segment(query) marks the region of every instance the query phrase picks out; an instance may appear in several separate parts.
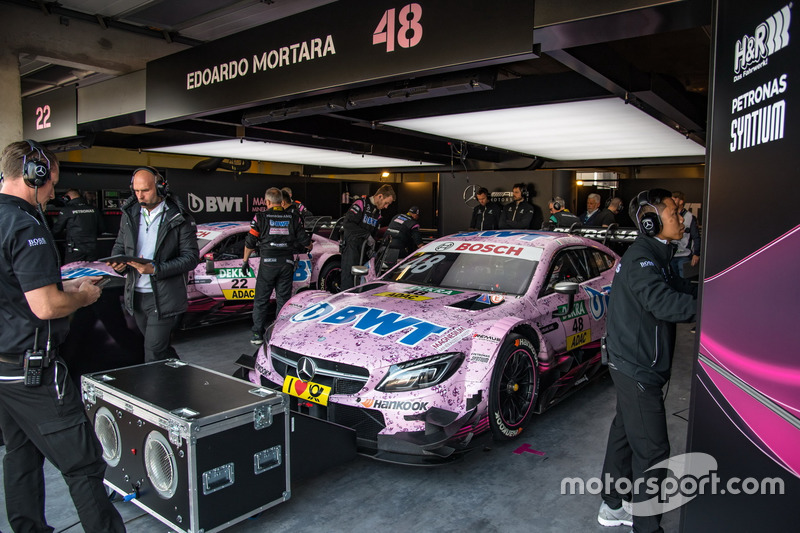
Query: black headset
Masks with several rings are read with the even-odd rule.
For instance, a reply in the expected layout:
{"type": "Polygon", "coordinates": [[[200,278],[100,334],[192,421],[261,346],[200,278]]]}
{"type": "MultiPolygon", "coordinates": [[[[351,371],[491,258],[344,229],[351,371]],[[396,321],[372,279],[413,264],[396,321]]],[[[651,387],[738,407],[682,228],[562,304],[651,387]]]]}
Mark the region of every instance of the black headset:
{"type": "Polygon", "coordinates": [[[148,166],[143,166],[135,169],[132,174],[130,186],[132,193],[135,193],[133,186],[133,176],[138,172],[142,170],[149,172],[154,175],[157,195],[162,198],[166,197],[170,192],[168,184],[166,180],[159,172],[156,168],[148,166]]]}
{"type": "Polygon", "coordinates": [[[631,208],[636,207],[635,215],[631,214],[634,220],[638,220],[638,225],[640,232],[649,237],[654,237],[660,233],[663,227],[662,220],[657,208],[654,204],[659,203],[664,199],[665,195],[671,196],[670,192],[662,189],[654,189],[641,191],[632,204],[631,208]],[[641,210],[648,206],[655,211],[645,213],[639,216],[641,210]]]}
{"type": "Polygon", "coordinates": [[[554,196],[551,200],[551,202],[553,205],[553,209],[557,211],[561,210],[563,206],[561,204],[554,196]]]}
{"type": "Polygon", "coordinates": [[[22,171],[22,176],[24,181],[29,187],[34,188],[42,187],[50,180],[50,161],[44,154],[42,146],[34,141],[25,139],[25,142],[29,145],[31,152],[34,152],[39,156],[35,158],[29,158],[27,155],[23,156],[22,171]]]}

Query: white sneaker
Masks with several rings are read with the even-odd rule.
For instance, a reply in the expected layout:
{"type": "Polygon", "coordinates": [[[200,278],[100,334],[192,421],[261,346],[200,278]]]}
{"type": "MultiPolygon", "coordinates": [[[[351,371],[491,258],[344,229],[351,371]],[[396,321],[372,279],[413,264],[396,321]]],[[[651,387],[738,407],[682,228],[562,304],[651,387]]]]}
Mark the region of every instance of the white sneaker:
{"type": "Polygon", "coordinates": [[[597,519],[600,524],[608,527],[624,525],[627,526],[632,526],[633,523],[631,514],[625,510],[624,503],[619,509],[613,510],[603,501],[601,504],[598,514],[597,519]]]}

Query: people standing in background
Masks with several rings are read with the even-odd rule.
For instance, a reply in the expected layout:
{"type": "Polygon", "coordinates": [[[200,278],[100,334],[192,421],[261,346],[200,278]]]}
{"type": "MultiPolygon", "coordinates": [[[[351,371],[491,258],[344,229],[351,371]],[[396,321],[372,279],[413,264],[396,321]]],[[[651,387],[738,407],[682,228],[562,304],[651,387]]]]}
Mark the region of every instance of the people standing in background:
{"type": "Polygon", "coordinates": [[[366,241],[369,247],[374,247],[381,211],[390,205],[396,197],[394,190],[390,185],[384,183],[373,196],[365,198],[358,197],[351,205],[344,217],[340,246],[342,253],[341,291],[352,288],[355,284],[355,279],[352,273],[352,267],[360,264],[363,245],[366,241]]]}
{"type": "Polygon", "coordinates": [[[422,246],[422,240],[420,232],[419,219],[419,207],[413,206],[404,214],[399,214],[394,217],[387,228],[384,239],[388,239],[387,250],[382,262],[389,268],[418,248],[422,246]]]}
{"type": "Polygon", "coordinates": [[[154,167],[141,167],[134,170],[131,182],[132,195],[122,204],[122,218],[118,235],[110,254],[150,259],[150,262],[108,263],[115,271],[126,274],[124,300],[127,311],[134,316],[138,327],[144,336],[145,360],[152,361],[179,357],[170,343],[171,333],[188,307],[188,300],[186,288],[188,274],[199,263],[199,255],[195,221],[179,200],[171,194],[167,182],[154,167]]]}
{"type": "Polygon", "coordinates": [[[502,209],[499,224],[499,229],[529,229],[532,222],[535,210],[533,206],[525,200],[524,195],[527,190],[524,183],[518,183],[513,185],[512,192],[512,201],[502,209]]]}
{"type": "Polygon", "coordinates": [[[684,220],[685,230],[681,239],[671,241],[677,248],[672,260],[671,265],[674,271],[681,277],[686,277],[684,273],[684,266],[688,261],[692,267],[696,267],[699,263],[701,242],[699,229],[696,217],[689,211],[685,207],[685,196],[683,192],[679,191],[672,191],[672,197],[678,207],[680,213],[684,220]]]}
{"type": "Polygon", "coordinates": [[[294,270],[294,254],[301,249],[310,251],[313,246],[310,236],[305,230],[297,212],[284,210],[282,205],[283,195],[280,189],[273,187],[267,190],[265,194],[266,211],[255,214],[251,224],[251,229],[246,237],[242,269],[244,276],[250,272],[249,258],[255,249],[259,249],[259,269],[256,282],[254,303],[252,316],[253,320],[251,344],[263,345],[267,319],[267,308],[273,289],[276,295],[276,317],[291,294],[294,270]]]}
{"type": "Polygon", "coordinates": [[[66,192],[67,202],[53,225],[53,235],[59,235],[64,233],[66,242],[65,249],[64,264],[76,261],[92,261],[98,259],[97,250],[97,238],[102,231],[100,220],[96,207],[87,204],[78,189],[70,189],[66,192]]]}
{"type": "Polygon", "coordinates": [[[612,224],[617,223],[616,216],[621,209],[623,204],[622,198],[614,197],[609,201],[607,206],[591,218],[591,224],[584,224],[584,226],[603,227],[608,227],[612,224]]]}
{"type": "Polygon", "coordinates": [[[555,227],[564,227],[569,228],[574,226],[576,227],[580,227],[581,223],[580,219],[566,208],[564,199],[560,197],[553,197],[548,205],[550,213],[547,225],[552,228],[555,227]]]}
{"type": "Polygon", "coordinates": [[[309,216],[313,216],[312,212],[306,208],[307,207],[298,200],[293,199],[292,189],[287,186],[282,188],[281,190],[288,193],[290,201],[293,204],[301,218],[304,218],[309,216]]]}
{"type": "Polygon", "coordinates": [[[592,226],[598,226],[593,219],[600,213],[599,207],[601,203],[601,196],[596,193],[590,193],[587,198],[587,210],[579,217],[583,226],[591,227],[592,226]]]}
{"type": "Polygon", "coordinates": [[[488,189],[481,187],[476,194],[476,198],[478,201],[478,205],[474,207],[471,220],[469,225],[469,229],[475,231],[494,230],[499,228],[499,224],[501,213],[501,207],[498,203],[490,201],[490,197],[488,189]]]}

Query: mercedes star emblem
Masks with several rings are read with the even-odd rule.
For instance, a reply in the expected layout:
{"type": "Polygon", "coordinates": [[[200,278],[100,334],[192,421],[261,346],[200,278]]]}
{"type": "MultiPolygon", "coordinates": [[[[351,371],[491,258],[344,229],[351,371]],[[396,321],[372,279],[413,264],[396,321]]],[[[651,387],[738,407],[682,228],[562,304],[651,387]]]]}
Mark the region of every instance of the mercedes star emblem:
{"type": "Polygon", "coordinates": [[[312,381],[315,375],[316,371],[316,366],[315,362],[311,359],[307,357],[303,357],[298,360],[297,369],[298,378],[303,382],[307,382],[312,381]]]}

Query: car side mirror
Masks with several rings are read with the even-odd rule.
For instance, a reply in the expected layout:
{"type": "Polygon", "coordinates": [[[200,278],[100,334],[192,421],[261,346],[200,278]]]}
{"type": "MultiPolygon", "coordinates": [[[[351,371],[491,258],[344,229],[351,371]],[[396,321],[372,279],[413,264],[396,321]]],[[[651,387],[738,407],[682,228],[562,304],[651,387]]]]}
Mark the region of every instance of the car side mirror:
{"type": "Polygon", "coordinates": [[[555,318],[566,316],[572,312],[574,305],[574,299],[579,290],[579,284],[575,282],[565,281],[554,284],[553,290],[558,293],[568,295],[568,302],[567,309],[562,312],[553,312],[552,316],[555,318]]]}
{"type": "Polygon", "coordinates": [[[363,276],[367,275],[369,271],[369,267],[361,265],[356,265],[351,268],[351,274],[355,276],[363,276]]]}
{"type": "Polygon", "coordinates": [[[212,275],[216,273],[214,258],[214,253],[208,253],[204,255],[206,275],[212,275]]]}

